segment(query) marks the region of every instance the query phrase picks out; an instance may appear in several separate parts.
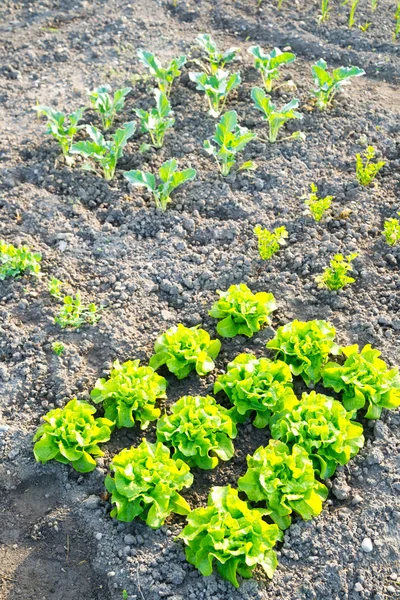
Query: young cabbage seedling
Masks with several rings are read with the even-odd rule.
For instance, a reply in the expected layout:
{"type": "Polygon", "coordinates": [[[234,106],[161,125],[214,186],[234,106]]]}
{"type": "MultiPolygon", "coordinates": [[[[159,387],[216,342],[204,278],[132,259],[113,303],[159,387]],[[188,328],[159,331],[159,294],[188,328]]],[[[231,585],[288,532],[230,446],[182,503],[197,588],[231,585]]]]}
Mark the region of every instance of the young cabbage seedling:
{"type": "Polygon", "coordinates": [[[241,50],[237,47],[232,47],[224,52],[220,52],[209,34],[202,34],[196,37],[196,41],[206,54],[206,59],[210,65],[205,67],[208,72],[212,74],[216,73],[220,69],[224,69],[226,64],[235,60],[237,53],[241,50]]]}
{"type": "Polygon", "coordinates": [[[273,83],[276,80],[280,77],[279,69],[282,65],[286,65],[294,62],[296,55],[290,52],[283,52],[278,48],[276,47],[267,55],[260,46],[253,46],[248,48],[248,52],[254,57],[254,65],[257,70],[260,71],[264,86],[267,92],[271,92],[273,83]]]}
{"type": "Polygon", "coordinates": [[[281,246],[286,244],[285,238],[288,238],[288,233],[285,226],[275,228],[272,232],[266,229],[263,229],[258,223],[253,230],[258,240],[258,249],[260,257],[264,260],[269,260],[272,256],[278,252],[281,246]]]}
{"type": "Polygon", "coordinates": [[[318,187],[312,182],[310,186],[311,190],[310,194],[306,194],[301,198],[305,200],[304,204],[308,207],[315,221],[319,222],[322,218],[325,212],[330,208],[334,196],[327,196],[324,198],[318,198],[317,191],[318,193],[318,187]]]}
{"type": "MultiPolygon", "coordinates": [[[[96,166],[96,162],[102,170],[103,175],[106,180],[110,180],[114,177],[117,160],[123,156],[123,150],[126,145],[129,138],[133,136],[137,125],[133,122],[126,123],[112,135],[111,140],[106,141],[103,135],[96,127],[87,125],[86,130],[92,141],[83,141],[73,144],[71,151],[72,154],[79,154],[91,160],[96,166]]],[[[96,167],[90,164],[86,164],[83,168],[97,172],[96,167]]]]}
{"type": "Polygon", "coordinates": [[[364,70],[354,66],[348,67],[342,67],[333,70],[332,74],[329,74],[325,60],[321,59],[312,66],[313,81],[316,87],[311,93],[316,99],[316,105],[321,111],[330,106],[336,93],[346,84],[351,77],[361,76],[365,74],[364,70]]]}
{"type": "MultiPolygon", "coordinates": [[[[299,100],[295,98],[279,110],[276,106],[266,94],[263,89],[257,87],[252,89],[251,96],[257,109],[263,113],[269,124],[269,141],[272,143],[276,142],[279,130],[286,122],[292,119],[302,119],[303,115],[295,110],[298,106],[299,100]]],[[[282,139],[299,139],[305,135],[295,131],[292,135],[282,139]]]]}
{"type": "MultiPolygon", "coordinates": [[[[390,218],[392,219],[387,219],[384,223],[384,229],[382,233],[385,237],[386,241],[389,246],[394,246],[400,242],[400,223],[399,219],[395,218],[390,218]]],[[[400,211],[398,214],[400,215],[400,211]]]]}
{"type": "Polygon", "coordinates": [[[144,172],[139,170],[134,170],[124,173],[124,176],[133,186],[144,187],[152,193],[157,207],[165,212],[167,205],[170,201],[170,195],[173,190],[182,184],[195,178],[196,174],[195,169],[189,168],[182,171],[177,171],[177,163],[175,159],[164,162],[159,169],[159,177],[161,182],[158,186],[154,174],[144,172]]]}
{"type": "Polygon", "coordinates": [[[120,112],[123,108],[125,103],[125,99],[131,90],[131,88],[124,88],[116,90],[113,96],[110,95],[111,89],[110,85],[104,85],[88,92],[89,99],[94,109],[100,116],[103,128],[105,130],[109,129],[112,125],[117,112],[120,112]]]}
{"type": "Polygon", "coordinates": [[[330,267],[327,267],[322,274],[315,277],[315,281],[317,282],[319,288],[326,288],[332,290],[338,290],[343,288],[347,285],[355,282],[355,278],[347,276],[347,274],[352,268],[351,262],[358,256],[358,253],[353,253],[345,257],[341,254],[336,254],[330,262],[330,267]]]}
{"type": "MultiPolygon", "coordinates": [[[[236,161],[236,154],[242,151],[249,142],[256,138],[256,134],[247,130],[247,129],[238,125],[237,120],[237,114],[234,110],[224,113],[216,127],[216,133],[212,139],[218,146],[213,145],[209,140],[205,140],[204,145],[206,152],[214,157],[223,176],[228,176],[232,168],[236,161]]],[[[255,164],[251,161],[247,161],[240,166],[239,170],[255,168],[255,164]]]]}
{"type": "Polygon", "coordinates": [[[372,146],[368,146],[362,157],[362,154],[356,154],[356,175],[358,180],[361,185],[366,186],[370,184],[375,178],[378,173],[386,163],[385,161],[377,161],[376,163],[370,162],[375,158],[376,152],[372,146]],[[364,155],[365,161],[365,165],[363,159],[364,155]]]}
{"type": "Polygon", "coordinates": [[[203,91],[206,95],[210,107],[209,114],[214,117],[218,117],[220,115],[224,108],[229,92],[238,87],[241,82],[240,73],[229,74],[227,71],[219,70],[212,75],[208,75],[207,73],[193,72],[189,72],[189,77],[196,85],[196,89],[203,91]]]}
{"type": "Polygon", "coordinates": [[[154,92],[156,100],[156,107],[151,109],[150,111],[145,111],[141,109],[136,109],[135,112],[140,119],[142,132],[146,132],[149,133],[152,143],[155,148],[161,148],[163,144],[166,131],[174,126],[175,120],[172,116],[171,106],[167,96],[157,88],[154,92]]]}
{"type": "Polygon", "coordinates": [[[186,62],[186,56],[183,55],[177,58],[171,60],[169,64],[164,68],[156,57],[151,53],[145,50],[139,49],[137,55],[140,61],[150,72],[152,76],[156,79],[159,88],[168,98],[171,93],[173,82],[181,73],[180,69],[183,67],[186,62]]]}
{"type": "Polygon", "coordinates": [[[73,139],[76,134],[83,126],[78,125],[79,121],[82,119],[85,108],[80,108],[69,115],[57,111],[51,107],[48,107],[39,105],[34,108],[37,112],[38,116],[43,115],[47,118],[47,132],[57,140],[61,147],[64,158],[69,154],[73,141],[73,139]],[[68,119],[69,124],[66,123],[68,119]]]}

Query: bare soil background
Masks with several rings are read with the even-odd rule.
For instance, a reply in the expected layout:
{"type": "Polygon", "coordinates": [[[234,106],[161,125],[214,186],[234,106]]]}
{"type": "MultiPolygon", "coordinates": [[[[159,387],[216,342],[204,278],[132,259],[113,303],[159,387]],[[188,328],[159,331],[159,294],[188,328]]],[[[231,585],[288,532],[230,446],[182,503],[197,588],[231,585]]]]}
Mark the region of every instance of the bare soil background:
{"type": "MultiPolygon", "coordinates": [[[[327,318],[337,327],[339,343],[374,344],[389,364],[399,363],[400,249],[386,246],[380,232],[385,218],[394,217],[400,208],[400,42],[392,43],[394,2],[380,0],[373,16],[366,0],[360,2],[356,23],[374,22],[366,33],[346,27],[347,9],[334,1],[331,20],[318,27],[318,2],[284,2],[282,12],[272,2],[207,0],[171,3],[158,1],[1,1],[0,11],[0,236],[13,244],[25,243],[43,254],[43,274],[60,278],[86,298],[108,306],[98,326],[63,332],[53,321],[57,306],[47,292],[46,276],[37,281],[27,277],[0,282],[0,516],[0,600],[116,600],[125,587],[131,600],[273,600],[399,599],[400,595],[400,504],[399,413],[384,413],[381,422],[365,424],[367,441],[364,451],[331,481],[332,493],[321,516],[311,522],[296,521],[286,533],[274,581],[268,582],[258,570],[254,580],[244,582],[238,591],[215,575],[205,579],[185,561],[182,545],[173,541],[185,520],[173,516],[161,530],[153,532],[142,523],[120,524],[109,519],[109,505],[101,496],[108,463],[119,449],[139,442],[143,434],[137,429],[115,432],[95,473],[83,476],[60,464],[38,465],[33,461],[31,437],[44,413],[74,396],[87,400],[96,379],[106,374],[113,360],[150,359],[156,335],[177,322],[200,324],[213,334],[216,322],[206,315],[217,290],[244,281],[254,290],[274,292],[279,307],[273,319],[273,328],[293,319],[327,318]],[[204,98],[189,80],[188,72],[198,68],[189,62],[171,95],[176,123],[162,150],[140,153],[141,135],[131,139],[112,183],[61,163],[57,145],[46,133],[33,108],[36,102],[69,111],[87,103],[86,90],[108,81],[114,88],[130,85],[133,89],[115,126],[133,118],[133,107],[150,107],[153,82],[146,77],[135,55],[138,47],[154,51],[164,62],[181,53],[196,55],[194,37],[210,32],[221,48],[240,45],[242,85],[227,104],[238,112],[241,123],[263,135],[265,128],[250,99],[250,89],[261,84],[246,49],[251,45],[291,47],[299,58],[284,71],[284,79],[296,82],[297,90],[284,85],[273,93],[278,105],[299,96],[304,119],[286,129],[305,131],[307,141],[269,145],[255,141],[248,145],[243,157],[260,165],[254,175],[241,174],[222,180],[201,144],[214,133],[215,121],[207,115],[204,98]],[[156,211],[150,196],[140,190],[130,191],[121,172],[135,168],[154,171],[163,161],[176,157],[180,168],[197,168],[197,180],[178,190],[165,214],[156,211]],[[328,113],[313,111],[309,101],[312,62],[322,57],[333,67],[352,64],[365,68],[367,75],[351,83],[328,113]],[[355,262],[357,283],[337,294],[317,290],[314,279],[336,251],[361,253],[355,262]],[[376,147],[387,162],[376,187],[360,188],[355,177],[354,156],[365,148],[365,140],[376,147]],[[285,225],[290,233],[287,247],[269,263],[260,262],[252,230],[257,222],[269,228],[285,225]],[[301,197],[312,181],[335,198],[330,216],[318,225],[305,213],[301,197]],[[53,340],[62,340],[67,350],[59,358],[50,350],[53,340]],[[369,555],[360,549],[364,537],[372,538],[373,550],[369,555]]],[[[246,468],[246,455],[268,440],[268,433],[240,425],[235,459],[209,472],[195,471],[195,485],[184,494],[194,507],[205,503],[210,485],[234,484],[246,468]]],[[[210,394],[216,374],[238,353],[247,350],[261,356],[273,331],[269,327],[250,339],[224,340],[216,371],[201,380],[193,375],[179,383],[169,376],[168,404],[185,394],[210,394]]],[[[154,440],[154,426],[145,435],[154,440]]],[[[85,119],[97,122],[89,110],[85,119]]]]}

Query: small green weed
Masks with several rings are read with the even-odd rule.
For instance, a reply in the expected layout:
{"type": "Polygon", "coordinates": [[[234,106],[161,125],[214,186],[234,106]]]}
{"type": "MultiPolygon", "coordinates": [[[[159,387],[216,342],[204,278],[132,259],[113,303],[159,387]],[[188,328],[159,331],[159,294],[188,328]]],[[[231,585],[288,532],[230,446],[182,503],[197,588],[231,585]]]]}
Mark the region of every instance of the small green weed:
{"type": "Polygon", "coordinates": [[[253,231],[258,240],[258,249],[260,257],[264,260],[268,260],[279,251],[280,247],[285,244],[285,238],[288,238],[288,233],[285,226],[275,228],[272,232],[266,229],[263,229],[260,225],[256,225],[253,231]]]}
{"type": "Polygon", "coordinates": [[[356,175],[358,180],[361,185],[366,186],[370,184],[375,178],[378,173],[386,163],[385,161],[372,162],[376,155],[376,152],[373,146],[368,146],[363,156],[360,154],[356,154],[356,175]],[[365,159],[365,164],[364,162],[363,158],[365,159]]]}
{"type": "Polygon", "coordinates": [[[352,253],[345,257],[341,254],[336,254],[330,262],[330,267],[327,267],[322,274],[315,277],[315,280],[318,284],[318,288],[326,288],[332,290],[339,290],[343,288],[347,285],[355,282],[354,278],[347,275],[347,274],[352,268],[351,262],[358,256],[358,253],[352,253]]]}

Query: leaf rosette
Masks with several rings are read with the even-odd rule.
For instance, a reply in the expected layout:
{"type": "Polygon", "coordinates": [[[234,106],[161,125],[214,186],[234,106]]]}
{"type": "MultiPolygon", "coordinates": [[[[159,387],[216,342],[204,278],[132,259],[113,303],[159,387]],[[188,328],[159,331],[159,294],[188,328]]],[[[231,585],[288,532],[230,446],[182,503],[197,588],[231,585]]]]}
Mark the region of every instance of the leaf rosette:
{"type": "Polygon", "coordinates": [[[292,512],[299,514],[304,520],[308,520],[319,514],[322,510],[322,504],[328,494],[328,490],[325,485],[315,479],[313,464],[304,448],[295,444],[291,449],[281,441],[270,440],[268,447],[260,447],[253,455],[247,457],[248,470],[245,475],[238,480],[238,490],[245,492],[250,501],[265,502],[267,508],[267,512],[275,523],[282,529],[286,529],[291,523],[291,516],[292,512]]]}
{"type": "Polygon", "coordinates": [[[214,359],[218,356],[221,346],[220,340],[211,340],[209,334],[203,329],[197,327],[199,326],[188,328],[181,324],[170,328],[157,339],[154,348],[155,353],[150,360],[150,366],[156,370],[161,366],[165,364],[171,373],[175,374],[178,379],[182,379],[195,369],[197,373],[201,376],[205,375],[215,368],[214,359]]]}
{"type": "Polygon", "coordinates": [[[53,459],[65,464],[71,463],[72,467],[79,472],[85,473],[94,470],[96,466],[95,457],[99,457],[104,455],[97,444],[109,441],[114,423],[106,418],[94,418],[95,408],[88,403],[73,399],[63,407],[52,410],[42,417],[45,423],[39,427],[33,439],[35,443],[33,453],[38,462],[45,463],[53,459]]]}
{"type": "Polygon", "coordinates": [[[280,408],[283,401],[287,403],[296,401],[292,388],[292,376],[289,366],[282,361],[272,361],[266,358],[258,358],[254,355],[242,353],[227,365],[227,372],[218,376],[214,386],[214,394],[223,390],[234,406],[233,414],[236,421],[243,422],[255,411],[256,415],[253,422],[254,427],[261,428],[267,426],[272,413],[280,408]]]}
{"type": "Polygon", "coordinates": [[[269,341],[266,346],[271,349],[277,352],[276,356],[288,364],[291,370],[294,375],[301,375],[307,385],[311,383],[317,383],[321,378],[321,368],[327,363],[329,354],[335,355],[339,354],[340,350],[339,346],[334,342],[336,330],[329,322],[321,320],[316,320],[303,322],[295,320],[277,329],[275,338],[269,341]]]}
{"type": "Polygon", "coordinates": [[[314,468],[321,478],[325,479],[332,476],[336,469],[337,465],[345,465],[357,454],[364,444],[363,427],[352,420],[353,413],[347,411],[340,402],[323,394],[312,391],[309,395],[305,392],[295,405],[291,404],[283,407],[281,411],[274,414],[270,423],[272,438],[280,440],[290,446],[294,444],[300,445],[306,450],[314,464],[314,468]]]}
{"type": "Polygon", "coordinates": [[[166,397],[167,380],[159,375],[149,366],[140,366],[140,360],[126,361],[121,365],[118,361],[114,362],[109,379],[102,378],[96,381],[95,387],[91,392],[91,398],[96,403],[103,402],[106,417],[115,422],[117,428],[128,427],[133,427],[136,421],[140,422],[141,429],[146,429],[151,421],[157,420],[161,413],[160,409],[155,407],[157,399],[166,397]]]}
{"type": "Polygon", "coordinates": [[[138,447],[123,450],[113,458],[110,467],[112,474],[107,475],[105,482],[106,489],[111,495],[111,501],[115,506],[110,514],[122,522],[132,522],[137,516],[145,521],[147,525],[154,529],[162,526],[168,516],[172,513],[183,515],[190,513],[190,507],[187,502],[178,492],[192,484],[193,478],[188,465],[179,459],[175,460],[171,458],[169,449],[160,442],[153,444],[144,439],[138,447]]]}
{"type": "Polygon", "coordinates": [[[264,292],[253,293],[245,284],[231,285],[227,291],[217,291],[220,297],[209,312],[209,315],[220,320],[217,325],[217,331],[221,336],[230,338],[238,335],[245,335],[250,338],[256,332],[260,330],[262,326],[271,322],[269,315],[277,308],[274,296],[270,293],[264,292]]]}
{"type": "Polygon", "coordinates": [[[195,466],[204,469],[212,469],[217,466],[219,459],[226,461],[233,457],[234,451],[232,440],[237,436],[236,426],[232,419],[228,410],[221,406],[210,396],[203,397],[197,396],[184,396],[171,406],[171,414],[162,416],[157,423],[157,439],[168,446],[172,446],[175,451],[172,457],[182,459],[191,467],[195,466]]]}
{"type": "Polygon", "coordinates": [[[261,509],[253,509],[238,497],[238,491],[229,486],[212,488],[208,498],[208,506],[193,510],[187,517],[187,525],[177,538],[183,539],[186,545],[186,558],[192,564],[205,576],[212,575],[214,563],[221,576],[231,582],[235,587],[239,587],[237,573],[245,578],[251,578],[255,565],[261,565],[268,577],[272,578],[277,565],[277,556],[272,546],[284,536],[276,524],[267,524],[262,518],[265,511],[261,509]]]}
{"type": "Polygon", "coordinates": [[[390,370],[385,362],[379,358],[381,352],[373,348],[368,343],[359,353],[359,348],[356,344],[341,349],[340,351],[347,357],[343,365],[329,361],[322,371],[323,383],[325,387],[332,388],[337,392],[342,392],[342,401],[347,410],[360,410],[367,404],[367,411],[365,415],[367,419],[379,419],[383,408],[394,409],[400,406],[400,376],[398,366],[390,370]]]}

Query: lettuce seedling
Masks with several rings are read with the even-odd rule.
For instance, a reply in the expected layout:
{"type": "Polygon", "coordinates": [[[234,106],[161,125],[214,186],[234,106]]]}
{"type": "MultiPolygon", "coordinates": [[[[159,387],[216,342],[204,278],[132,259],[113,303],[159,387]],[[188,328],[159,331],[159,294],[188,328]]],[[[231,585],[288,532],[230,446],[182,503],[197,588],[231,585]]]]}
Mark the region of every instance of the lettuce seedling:
{"type": "Polygon", "coordinates": [[[190,512],[190,507],[187,502],[178,492],[192,484],[193,478],[188,465],[179,459],[171,459],[169,449],[160,442],[152,444],[143,439],[142,443],[137,447],[125,448],[114,457],[110,465],[111,474],[107,475],[105,482],[106,489],[111,495],[111,503],[116,505],[109,514],[124,522],[131,522],[137,517],[145,521],[148,526],[154,529],[160,528],[171,513],[185,515],[190,512]]]}
{"type": "Polygon", "coordinates": [[[224,292],[217,290],[217,294],[221,297],[215,302],[212,308],[209,312],[210,316],[221,320],[217,323],[217,331],[220,336],[229,338],[239,335],[245,335],[248,337],[252,337],[254,333],[260,330],[263,325],[272,323],[269,316],[277,307],[273,294],[264,292],[260,292],[255,294],[244,284],[230,286],[228,290],[224,292]]]}
{"type": "Polygon", "coordinates": [[[213,469],[218,465],[219,459],[226,461],[230,460],[234,454],[234,447],[232,441],[237,435],[237,430],[228,410],[220,405],[210,396],[203,397],[197,396],[184,396],[171,406],[171,414],[165,414],[157,422],[157,440],[174,449],[173,459],[181,459],[191,467],[197,467],[203,469],[213,469]]]}
{"type": "Polygon", "coordinates": [[[80,108],[69,115],[57,111],[53,108],[39,105],[34,108],[37,112],[38,116],[43,115],[47,118],[47,132],[55,138],[61,147],[64,157],[69,154],[75,134],[83,127],[78,125],[79,121],[82,119],[85,108],[80,108]]]}
{"type": "Polygon", "coordinates": [[[101,319],[101,311],[103,310],[103,306],[97,307],[95,303],[91,303],[86,306],[82,301],[80,292],[79,291],[74,295],[70,295],[62,297],[63,305],[58,314],[54,319],[55,323],[59,324],[61,328],[71,327],[74,328],[78,328],[85,324],[93,325],[101,319]]]}
{"type": "Polygon", "coordinates": [[[141,430],[146,429],[151,421],[157,420],[161,413],[160,409],[155,407],[158,398],[166,398],[167,380],[160,376],[150,366],[140,366],[140,360],[126,361],[121,365],[118,360],[114,362],[108,379],[102,378],[97,380],[94,388],[90,394],[92,400],[96,403],[102,402],[106,417],[115,422],[117,428],[132,427],[139,421],[141,430]]]}
{"type": "Polygon", "coordinates": [[[171,106],[167,96],[159,90],[155,88],[154,92],[156,100],[156,107],[151,109],[150,111],[145,111],[141,109],[136,109],[135,111],[140,120],[142,132],[146,132],[149,133],[152,143],[155,148],[161,148],[163,144],[166,131],[174,126],[175,120],[172,116],[171,106]]]}
{"type": "MultiPolygon", "coordinates": [[[[294,119],[302,119],[303,115],[295,110],[299,104],[299,99],[294,99],[290,102],[278,110],[276,106],[261,88],[256,87],[252,89],[251,96],[257,109],[263,113],[265,118],[269,124],[269,141],[272,143],[276,142],[280,128],[288,121],[294,119]]],[[[292,135],[285,138],[281,141],[289,139],[298,139],[302,136],[300,132],[294,132],[292,135]]]]}
{"type": "Polygon", "coordinates": [[[288,233],[285,226],[275,228],[272,232],[263,228],[257,223],[253,231],[257,238],[258,242],[258,249],[261,259],[268,260],[279,251],[281,246],[286,244],[285,239],[288,238],[288,233]]]}
{"type": "Polygon", "coordinates": [[[321,369],[328,361],[329,354],[336,355],[340,354],[340,348],[334,341],[336,334],[336,330],[328,321],[316,320],[303,322],[296,320],[278,328],[275,337],[267,343],[266,347],[276,352],[276,358],[286,362],[294,375],[301,375],[306,384],[317,383],[321,378],[321,369]]]}
{"type": "Polygon", "coordinates": [[[65,347],[63,343],[59,341],[55,341],[54,343],[53,341],[52,348],[53,352],[58,356],[61,356],[63,353],[65,349],[65,347]]]}
{"type": "Polygon", "coordinates": [[[191,168],[186,169],[182,171],[177,171],[177,163],[175,159],[172,159],[163,163],[159,169],[159,176],[161,183],[157,186],[154,174],[144,172],[139,170],[133,170],[128,172],[124,172],[124,176],[133,186],[144,187],[152,193],[157,207],[165,212],[167,205],[171,200],[170,195],[174,189],[188,181],[192,181],[196,175],[196,170],[191,168]]]}
{"type": "MultiPolygon", "coordinates": [[[[386,242],[389,246],[394,246],[400,242],[400,220],[395,218],[390,218],[392,219],[387,219],[384,223],[384,229],[382,233],[385,236],[386,242]]],[[[398,214],[400,215],[400,211],[398,214]]]]}
{"type": "Polygon", "coordinates": [[[216,73],[219,69],[224,69],[226,64],[235,60],[237,54],[241,49],[237,47],[232,47],[224,52],[220,52],[209,34],[202,34],[197,36],[196,41],[205,53],[206,55],[206,59],[209,64],[209,72],[212,74],[216,73]]]}
{"type": "Polygon", "coordinates": [[[140,61],[150,72],[152,76],[156,79],[159,89],[169,98],[172,88],[173,82],[181,73],[180,69],[183,67],[186,62],[186,56],[183,55],[177,58],[171,60],[169,64],[164,68],[156,57],[150,52],[139,49],[137,55],[140,61]]]}
{"type": "Polygon", "coordinates": [[[276,47],[267,55],[260,46],[253,46],[248,48],[248,52],[254,57],[254,65],[257,70],[260,71],[263,83],[266,90],[269,94],[271,92],[274,81],[279,79],[280,75],[279,70],[281,66],[289,64],[295,61],[296,55],[290,52],[283,52],[278,48],[276,47]]]}
{"type": "Polygon", "coordinates": [[[351,262],[358,256],[358,253],[352,253],[345,257],[341,254],[335,254],[330,263],[330,267],[326,267],[322,274],[315,277],[315,281],[317,282],[319,288],[324,288],[332,290],[339,290],[350,284],[354,283],[355,279],[347,275],[347,274],[352,268],[351,262]]]}
{"type": "Polygon", "coordinates": [[[41,254],[32,252],[28,246],[24,245],[18,248],[11,244],[7,244],[5,241],[0,239],[0,280],[4,280],[9,277],[17,277],[27,273],[38,277],[40,273],[40,268],[41,254]]]}
{"type": "Polygon", "coordinates": [[[327,210],[331,207],[332,200],[334,199],[334,196],[327,196],[324,198],[318,198],[317,191],[318,193],[318,187],[313,183],[310,184],[311,192],[301,197],[305,199],[304,203],[309,209],[315,221],[319,222],[322,218],[327,210]]]}
{"type": "Polygon", "coordinates": [[[346,410],[355,411],[367,406],[366,419],[379,419],[383,408],[394,409],[400,406],[400,376],[398,367],[389,370],[385,362],[378,357],[382,354],[368,344],[359,352],[359,348],[356,344],[340,349],[346,358],[343,366],[333,362],[328,363],[322,371],[323,383],[325,387],[333,388],[335,392],[342,392],[342,400],[346,410]]]}
{"type": "Polygon", "coordinates": [[[281,409],[282,403],[289,404],[290,400],[296,401],[292,388],[292,376],[289,366],[282,361],[272,361],[264,357],[257,359],[255,355],[249,354],[240,354],[231,362],[227,366],[227,372],[218,376],[214,386],[214,393],[222,391],[227,395],[234,408],[232,415],[236,422],[243,422],[255,412],[253,425],[258,428],[263,428],[268,425],[271,415],[277,410],[281,409]]]}
{"type": "Polygon", "coordinates": [[[156,370],[161,366],[165,364],[171,373],[175,374],[178,379],[182,379],[195,369],[198,375],[204,376],[215,368],[214,360],[218,355],[221,347],[221,343],[219,339],[211,340],[207,332],[197,326],[189,328],[181,324],[170,328],[166,332],[159,336],[155,343],[154,350],[155,354],[151,358],[149,363],[152,368],[156,370]]]}
{"type": "Polygon", "coordinates": [[[333,475],[338,465],[345,465],[357,454],[364,444],[363,427],[352,420],[353,412],[347,412],[342,403],[328,396],[313,391],[309,394],[303,393],[301,401],[296,399],[295,403],[283,403],[282,409],[274,414],[270,421],[271,437],[280,440],[289,446],[296,444],[304,448],[312,460],[315,471],[322,479],[327,479],[333,475]]]}
{"type": "Polygon", "coordinates": [[[116,168],[117,160],[123,156],[123,150],[127,143],[128,139],[134,135],[136,127],[135,122],[127,122],[111,136],[111,140],[106,141],[100,130],[93,126],[86,125],[86,130],[92,141],[81,141],[72,145],[71,150],[71,154],[79,154],[91,160],[91,164],[83,166],[87,170],[97,171],[95,164],[98,163],[103,175],[106,180],[110,180],[114,177],[116,168]]]}
{"type": "Polygon", "coordinates": [[[103,129],[106,130],[111,127],[117,113],[121,111],[124,107],[126,97],[130,92],[132,88],[124,88],[116,90],[112,98],[110,94],[112,88],[108,85],[104,85],[87,92],[93,108],[99,115],[101,119],[103,129]]]}
{"type": "Polygon", "coordinates": [[[376,151],[372,146],[368,146],[363,156],[357,152],[356,157],[356,174],[358,181],[361,185],[366,186],[370,184],[374,180],[376,176],[382,168],[386,163],[386,161],[382,161],[372,162],[376,155],[376,151]],[[365,165],[363,159],[365,159],[365,165]]]}
{"type": "Polygon", "coordinates": [[[292,511],[298,514],[305,520],[309,520],[321,513],[323,501],[328,497],[328,488],[316,479],[312,462],[307,452],[301,445],[295,445],[291,448],[279,440],[270,440],[267,447],[259,447],[252,456],[247,456],[248,469],[245,475],[238,480],[238,490],[244,492],[251,501],[265,503],[267,511],[273,521],[283,530],[290,526],[292,511]]]}
{"type": "Polygon", "coordinates": [[[204,576],[212,575],[214,563],[221,576],[231,582],[233,586],[238,587],[237,573],[245,578],[251,578],[255,565],[260,565],[271,580],[278,563],[276,553],[273,549],[276,542],[283,539],[283,535],[276,524],[267,524],[262,518],[266,511],[258,508],[252,508],[238,497],[238,491],[228,486],[211,488],[208,499],[208,506],[194,509],[187,517],[187,525],[179,535],[178,539],[183,539],[186,545],[186,557],[189,563],[193,564],[204,576]]]}
{"type": "Polygon", "coordinates": [[[209,114],[214,117],[218,117],[222,112],[225,106],[229,93],[240,85],[241,81],[240,73],[229,74],[229,72],[222,70],[217,70],[214,74],[210,75],[206,73],[196,72],[190,72],[189,77],[196,85],[196,89],[203,91],[205,94],[209,104],[209,114]]]}
{"type": "Polygon", "coordinates": [[[61,287],[64,285],[62,281],[54,277],[52,277],[50,281],[48,283],[48,290],[50,294],[51,295],[55,298],[57,299],[61,299],[62,297],[61,287]]]}
{"type": "Polygon", "coordinates": [[[316,99],[316,106],[321,110],[323,110],[330,106],[334,97],[342,88],[345,84],[349,83],[349,79],[352,77],[357,77],[365,74],[364,70],[354,66],[348,67],[342,67],[333,70],[331,75],[327,69],[327,64],[322,58],[312,66],[313,79],[316,89],[312,90],[312,94],[316,99]]]}
{"type": "Polygon", "coordinates": [[[50,411],[42,418],[45,422],[37,431],[33,438],[35,443],[33,451],[35,458],[38,462],[45,463],[53,459],[64,464],[71,464],[76,471],[84,473],[92,471],[96,468],[96,460],[92,457],[100,457],[104,455],[97,444],[109,441],[114,423],[106,418],[94,418],[95,408],[87,403],[73,399],[62,408],[58,408],[50,411]]]}
{"type": "MultiPolygon", "coordinates": [[[[228,176],[236,161],[236,155],[243,150],[248,143],[257,137],[255,133],[248,131],[248,129],[239,126],[237,122],[237,114],[234,110],[224,113],[216,127],[216,132],[212,139],[217,145],[217,147],[208,140],[204,141],[204,148],[206,152],[214,157],[223,176],[228,176]]],[[[242,164],[239,170],[248,169],[252,169],[256,165],[251,161],[242,164]]]]}

